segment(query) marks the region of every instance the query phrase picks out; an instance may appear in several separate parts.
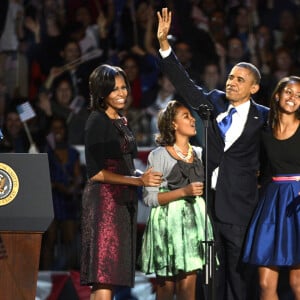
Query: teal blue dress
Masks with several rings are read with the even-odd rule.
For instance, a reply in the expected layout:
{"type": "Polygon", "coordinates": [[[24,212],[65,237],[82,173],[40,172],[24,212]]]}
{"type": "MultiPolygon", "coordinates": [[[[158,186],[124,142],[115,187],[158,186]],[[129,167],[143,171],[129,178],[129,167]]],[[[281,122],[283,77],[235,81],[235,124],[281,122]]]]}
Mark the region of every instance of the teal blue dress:
{"type": "MultiPolygon", "coordinates": [[[[201,160],[201,147],[193,147],[195,158],[192,163],[187,163],[183,161],[174,159],[164,147],[158,147],[149,154],[148,161],[148,167],[153,166],[155,170],[164,173],[164,180],[162,184],[159,188],[153,187],[145,187],[143,195],[146,205],[152,206],[143,237],[141,251],[138,261],[139,266],[142,272],[146,274],[150,274],[154,273],[159,276],[175,276],[183,272],[190,272],[196,270],[202,269],[205,263],[205,246],[203,242],[205,239],[205,202],[202,197],[188,197],[170,202],[169,204],[160,206],[157,200],[157,194],[161,191],[173,190],[185,186],[191,182],[204,181],[204,177],[203,166],[201,160]]],[[[208,241],[213,239],[213,233],[211,223],[207,216],[208,241]]]]}

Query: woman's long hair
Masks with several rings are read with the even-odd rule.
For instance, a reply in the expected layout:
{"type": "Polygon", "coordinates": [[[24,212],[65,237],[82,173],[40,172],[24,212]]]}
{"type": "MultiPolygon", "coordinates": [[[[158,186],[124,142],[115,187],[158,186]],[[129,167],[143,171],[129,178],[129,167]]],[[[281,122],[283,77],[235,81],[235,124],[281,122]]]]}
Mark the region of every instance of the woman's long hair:
{"type": "MultiPolygon", "coordinates": [[[[269,123],[272,128],[273,128],[278,124],[279,120],[279,101],[280,95],[286,86],[291,83],[296,83],[300,84],[300,77],[296,76],[289,76],[281,79],[277,84],[272,94],[270,104],[269,123]]],[[[297,118],[300,119],[300,110],[298,109],[296,113],[297,118]]]]}

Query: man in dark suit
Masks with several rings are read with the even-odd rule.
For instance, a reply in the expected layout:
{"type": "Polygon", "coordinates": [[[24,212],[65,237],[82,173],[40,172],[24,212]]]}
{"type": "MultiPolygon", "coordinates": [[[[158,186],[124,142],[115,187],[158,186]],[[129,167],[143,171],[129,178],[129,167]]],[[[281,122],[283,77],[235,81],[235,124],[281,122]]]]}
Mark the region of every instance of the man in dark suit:
{"type": "Polygon", "coordinates": [[[220,261],[220,265],[217,278],[219,277],[216,300],[236,300],[255,299],[249,287],[254,280],[245,274],[246,266],[241,263],[241,259],[243,244],[249,222],[258,199],[257,180],[257,175],[259,168],[260,133],[264,128],[267,122],[268,108],[255,103],[250,97],[259,90],[260,74],[254,65],[244,62],[239,63],[233,67],[226,81],[226,92],[214,90],[207,93],[199,86],[194,83],[177,59],[169,44],[167,37],[171,23],[171,12],[164,8],[158,14],[158,28],[157,35],[160,45],[161,63],[162,71],[167,74],[177,91],[192,108],[198,109],[200,105],[205,105],[212,110],[209,119],[207,146],[208,150],[208,163],[207,168],[208,172],[207,185],[210,191],[208,201],[216,231],[216,244],[220,261]],[[236,112],[233,114],[231,126],[223,137],[218,124],[228,115],[231,108],[235,108],[236,112]]]}

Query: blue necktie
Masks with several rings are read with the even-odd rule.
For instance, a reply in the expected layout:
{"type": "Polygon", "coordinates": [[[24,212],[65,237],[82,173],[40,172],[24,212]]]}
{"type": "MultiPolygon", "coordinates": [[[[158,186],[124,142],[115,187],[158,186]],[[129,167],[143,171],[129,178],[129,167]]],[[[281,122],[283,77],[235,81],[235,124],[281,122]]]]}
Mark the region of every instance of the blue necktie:
{"type": "Polygon", "coordinates": [[[232,122],[232,115],[236,112],[236,108],[232,107],[229,112],[228,115],[223,118],[218,124],[219,127],[221,131],[222,135],[223,139],[224,138],[226,133],[230,127],[232,122]]]}

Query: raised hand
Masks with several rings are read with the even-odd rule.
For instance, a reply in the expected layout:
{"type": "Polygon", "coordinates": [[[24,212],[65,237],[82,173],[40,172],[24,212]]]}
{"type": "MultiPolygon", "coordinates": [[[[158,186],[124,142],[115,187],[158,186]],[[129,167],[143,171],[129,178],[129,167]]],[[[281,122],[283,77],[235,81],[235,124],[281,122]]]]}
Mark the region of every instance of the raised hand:
{"type": "Polygon", "coordinates": [[[167,37],[169,33],[170,27],[171,25],[172,15],[171,11],[168,11],[168,8],[163,8],[161,12],[157,12],[158,19],[158,23],[157,36],[160,46],[162,50],[167,50],[170,46],[167,37]]]}

